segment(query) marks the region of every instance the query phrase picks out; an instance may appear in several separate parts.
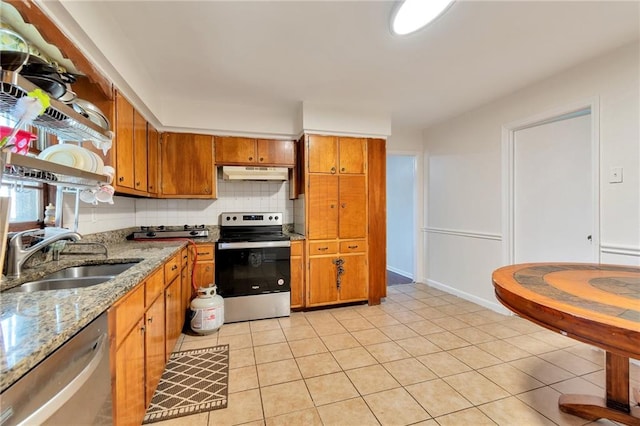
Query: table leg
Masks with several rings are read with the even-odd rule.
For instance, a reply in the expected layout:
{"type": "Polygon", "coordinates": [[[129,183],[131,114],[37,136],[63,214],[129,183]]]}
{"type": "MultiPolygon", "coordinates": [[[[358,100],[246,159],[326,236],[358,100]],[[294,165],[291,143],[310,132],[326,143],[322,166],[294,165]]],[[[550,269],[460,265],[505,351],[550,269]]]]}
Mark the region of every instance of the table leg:
{"type": "Polygon", "coordinates": [[[606,352],[606,398],[586,395],[567,394],[560,397],[559,404],[561,411],[594,421],[601,418],[605,418],[633,426],[640,426],[640,408],[629,406],[629,358],[608,352],[606,352]]]}

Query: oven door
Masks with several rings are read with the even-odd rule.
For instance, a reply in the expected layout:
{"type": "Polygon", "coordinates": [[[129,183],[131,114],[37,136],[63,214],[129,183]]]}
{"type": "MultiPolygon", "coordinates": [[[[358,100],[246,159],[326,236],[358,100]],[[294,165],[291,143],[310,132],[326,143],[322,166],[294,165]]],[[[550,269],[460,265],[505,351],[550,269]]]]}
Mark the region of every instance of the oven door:
{"type": "Polygon", "coordinates": [[[231,243],[217,242],[216,247],[215,261],[216,267],[216,282],[218,293],[223,297],[245,296],[259,294],[290,291],[290,241],[278,241],[274,242],[237,242],[231,243]]]}

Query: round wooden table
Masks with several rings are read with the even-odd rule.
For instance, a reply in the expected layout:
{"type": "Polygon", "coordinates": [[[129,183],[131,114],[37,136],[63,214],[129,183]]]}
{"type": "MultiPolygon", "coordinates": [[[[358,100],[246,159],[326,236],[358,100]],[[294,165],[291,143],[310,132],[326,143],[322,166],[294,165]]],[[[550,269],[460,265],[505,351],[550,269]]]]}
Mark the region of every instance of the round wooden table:
{"type": "Polygon", "coordinates": [[[629,358],[640,359],[640,268],[616,265],[563,263],[531,263],[502,267],[493,272],[492,278],[498,300],[513,312],[546,328],[583,342],[602,348],[606,351],[606,398],[584,395],[562,395],[559,400],[560,410],[590,420],[605,418],[630,425],[640,425],[640,409],[638,405],[630,407],[629,388],[629,358]]]}

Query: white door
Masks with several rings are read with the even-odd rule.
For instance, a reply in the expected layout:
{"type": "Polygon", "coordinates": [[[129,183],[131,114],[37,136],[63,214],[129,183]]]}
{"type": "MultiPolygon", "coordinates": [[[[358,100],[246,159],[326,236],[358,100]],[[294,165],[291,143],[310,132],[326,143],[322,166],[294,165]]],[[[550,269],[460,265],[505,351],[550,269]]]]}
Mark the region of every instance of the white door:
{"type": "Polygon", "coordinates": [[[591,114],[585,114],[517,130],[514,135],[514,263],[555,261],[596,262],[593,248],[594,222],[594,189],[591,131],[591,114]]]}

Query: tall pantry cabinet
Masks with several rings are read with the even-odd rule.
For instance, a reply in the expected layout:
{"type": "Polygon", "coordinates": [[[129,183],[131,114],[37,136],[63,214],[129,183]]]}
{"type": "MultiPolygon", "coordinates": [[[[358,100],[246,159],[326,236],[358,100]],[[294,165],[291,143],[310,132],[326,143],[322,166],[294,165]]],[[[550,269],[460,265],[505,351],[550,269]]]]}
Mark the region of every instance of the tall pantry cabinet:
{"type": "MultiPolygon", "coordinates": [[[[310,307],[368,300],[379,304],[379,295],[376,300],[370,300],[369,231],[369,218],[368,139],[319,135],[304,135],[304,176],[306,239],[307,248],[306,289],[306,306],[310,307]]],[[[374,294],[380,294],[380,290],[375,289],[374,294]]]]}

